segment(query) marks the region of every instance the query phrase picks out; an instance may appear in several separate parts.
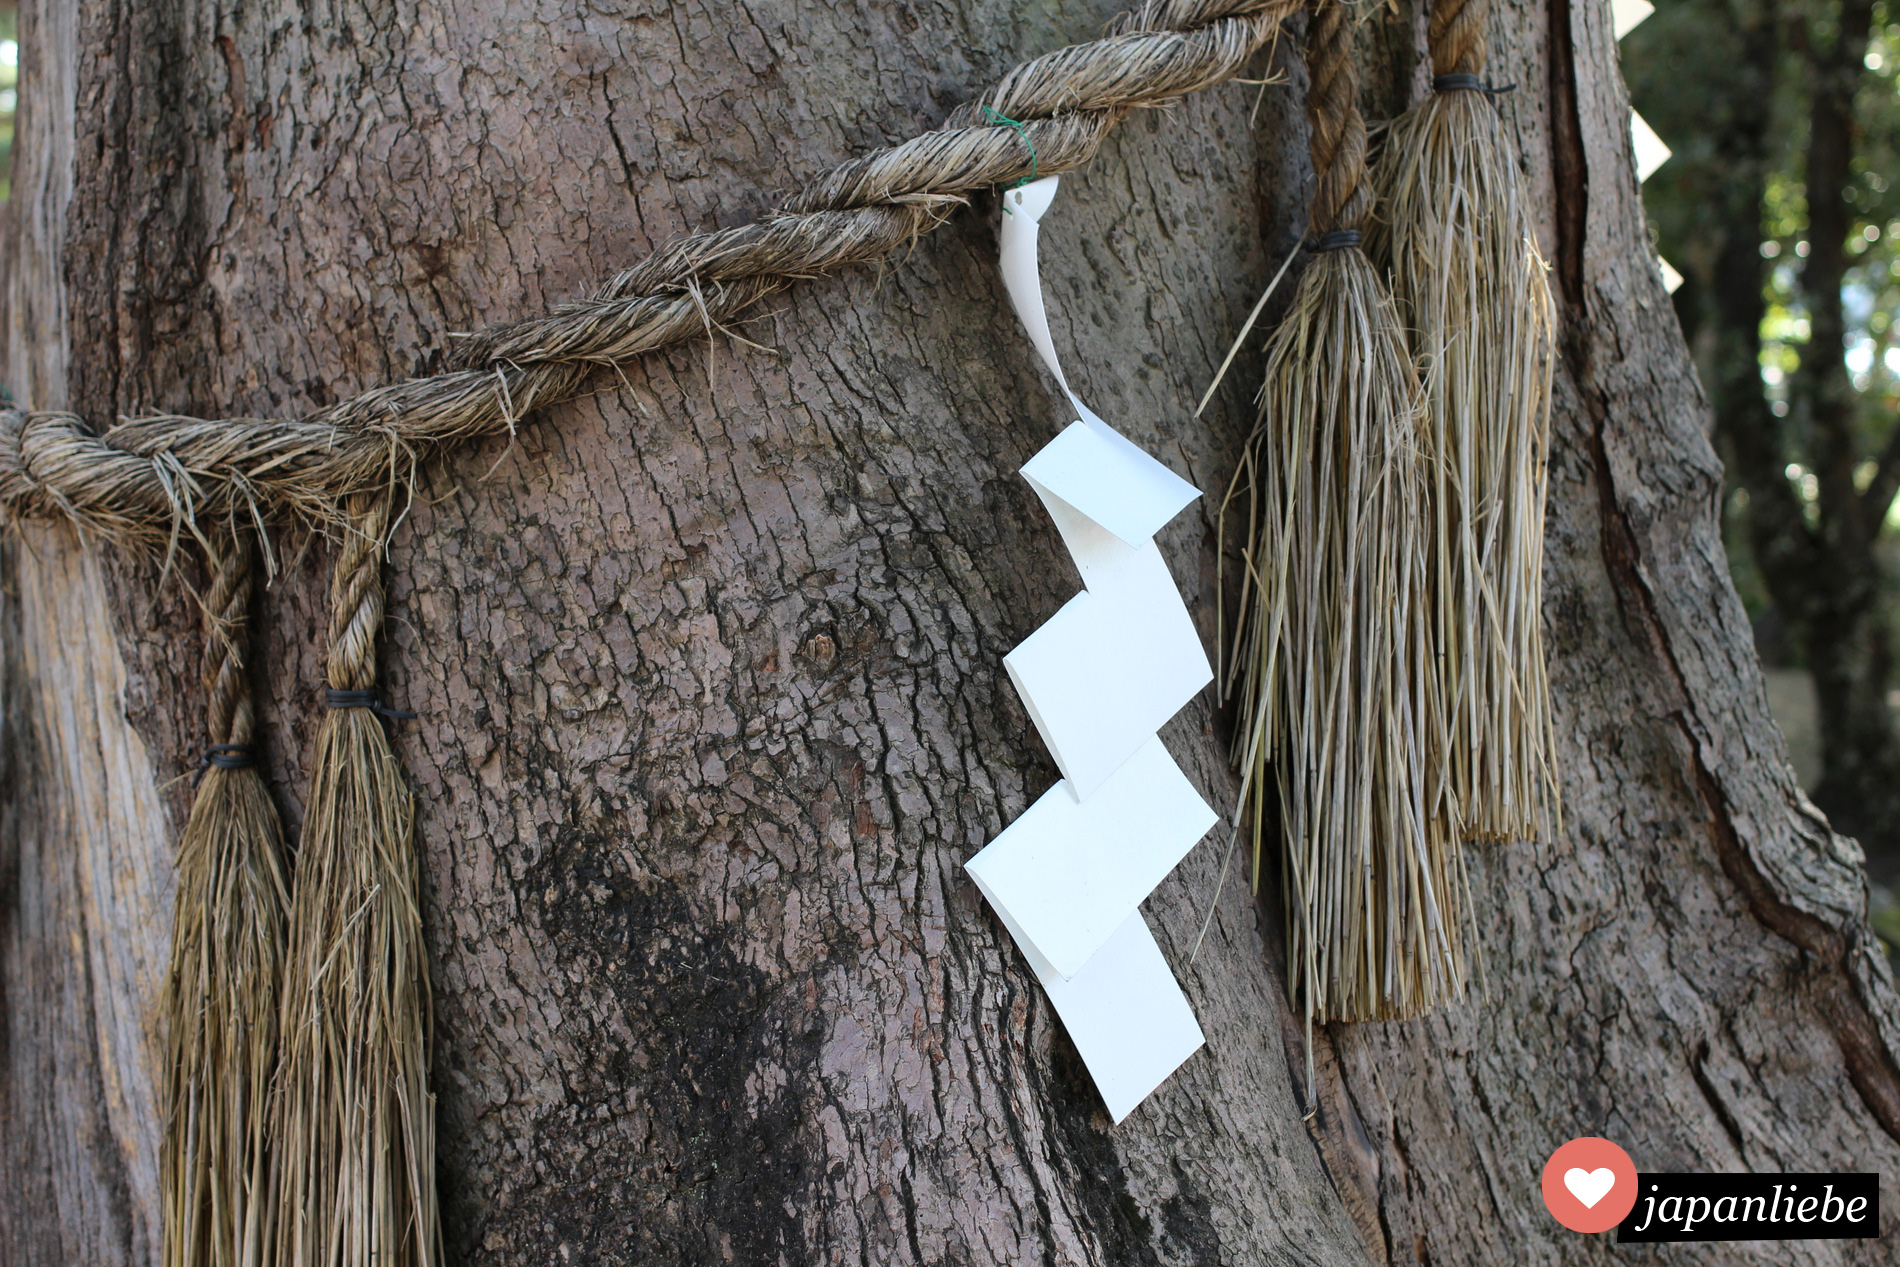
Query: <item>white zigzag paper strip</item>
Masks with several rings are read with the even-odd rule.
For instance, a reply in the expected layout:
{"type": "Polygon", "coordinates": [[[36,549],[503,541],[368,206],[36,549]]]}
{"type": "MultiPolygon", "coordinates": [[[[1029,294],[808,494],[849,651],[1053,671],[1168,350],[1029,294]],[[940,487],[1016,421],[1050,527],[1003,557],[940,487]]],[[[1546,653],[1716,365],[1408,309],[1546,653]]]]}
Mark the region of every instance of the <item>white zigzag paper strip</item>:
{"type": "Polygon", "coordinates": [[[1613,34],[1614,38],[1619,41],[1654,12],[1654,5],[1648,0],[1612,0],[1613,34]]]}
{"type": "Polygon", "coordinates": [[[1643,118],[1631,110],[1631,131],[1637,179],[1639,184],[1646,182],[1651,175],[1672,157],[1673,152],[1643,118]]]}
{"type": "Polygon", "coordinates": [[[1138,910],[1141,902],[1217,820],[1164,748],[1155,732],[1213,678],[1211,665],[1152,535],[1201,494],[1082,405],[1066,383],[1048,327],[1037,267],[1038,224],[1058,189],[1054,176],[1006,192],[1001,261],[1005,284],[1026,331],[1080,417],[1021,468],[1057,525],[1087,587],[1004,659],[1011,678],[1065,778],[965,865],[1035,970],[1117,1123],[1205,1042],[1194,1015],[1138,910]]]}

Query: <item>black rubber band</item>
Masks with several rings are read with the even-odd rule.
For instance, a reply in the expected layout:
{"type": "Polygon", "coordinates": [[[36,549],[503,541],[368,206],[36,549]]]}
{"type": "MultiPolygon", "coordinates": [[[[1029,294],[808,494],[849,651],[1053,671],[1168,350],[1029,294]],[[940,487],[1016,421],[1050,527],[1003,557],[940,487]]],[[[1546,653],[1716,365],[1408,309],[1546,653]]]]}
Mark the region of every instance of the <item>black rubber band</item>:
{"type": "Polygon", "coordinates": [[[1358,247],[1361,243],[1361,232],[1356,229],[1341,229],[1331,231],[1307,242],[1307,250],[1312,253],[1323,253],[1353,247],[1358,247]]]}
{"type": "Polygon", "coordinates": [[[1434,77],[1432,84],[1433,91],[1440,93],[1455,91],[1478,91],[1490,96],[1501,95],[1515,90],[1516,84],[1494,85],[1484,80],[1478,75],[1466,73],[1453,73],[1434,77]]]}
{"type": "Polygon", "coordinates": [[[206,771],[212,768],[227,770],[252,769],[256,763],[256,746],[248,744],[220,744],[210,746],[201,755],[201,760],[194,786],[201,781],[206,771]]]}
{"type": "Polygon", "coordinates": [[[203,766],[230,770],[250,768],[256,764],[256,747],[249,744],[221,744],[209,747],[202,755],[201,762],[203,766]]]}
{"type": "Polygon", "coordinates": [[[388,720],[411,720],[417,717],[416,713],[389,707],[383,703],[374,688],[360,689],[325,688],[327,706],[334,709],[347,708],[368,708],[388,720]]]}

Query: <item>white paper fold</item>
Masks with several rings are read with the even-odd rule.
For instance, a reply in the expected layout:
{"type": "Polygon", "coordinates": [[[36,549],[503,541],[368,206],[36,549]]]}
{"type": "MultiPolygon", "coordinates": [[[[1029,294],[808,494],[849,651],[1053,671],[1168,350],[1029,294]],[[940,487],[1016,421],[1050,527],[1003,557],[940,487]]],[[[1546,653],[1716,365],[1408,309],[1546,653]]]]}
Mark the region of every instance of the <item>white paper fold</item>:
{"type": "Polygon", "coordinates": [[[1212,678],[1212,671],[1193,624],[1157,547],[1151,540],[1090,580],[1090,588],[1074,598],[1005,657],[1005,667],[1058,765],[1080,799],[1090,797],[1212,678]]]}
{"type": "Polygon", "coordinates": [[[1672,157],[1671,149],[1644,119],[1632,110],[1631,115],[1631,131],[1637,181],[1640,185],[1672,157]]]}
{"type": "Polygon", "coordinates": [[[1202,800],[1157,737],[1152,737],[1095,795],[1079,800],[1066,780],[1057,784],[966,866],[991,905],[1009,911],[1023,938],[1061,978],[1074,978],[1108,938],[1214,824],[1218,817],[1202,800]]]}
{"type": "Polygon", "coordinates": [[[1072,423],[1052,442],[1031,458],[1020,471],[1047,505],[1052,497],[1108,531],[1126,545],[1139,546],[1200,495],[1198,490],[1098,419],[1072,423]]]}
{"type": "Polygon", "coordinates": [[[1638,25],[1654,12],[1654,5],[1648,0],[1612,0],[1613,36],[1619,41],[1638,25]]]}
{"type": "MultiPolygon", "coordinates": [[[[1079,974],[1065,980],[1025,945],[1025,955],[1062,1020],[1115,1122],[1119,1123],[1206,1041],[1192,1010],[1139,912],[1124,921],[1079,974]]],[[[1007,913],[998,911],[1020,946],[1025,944],[1007,913]]]]}

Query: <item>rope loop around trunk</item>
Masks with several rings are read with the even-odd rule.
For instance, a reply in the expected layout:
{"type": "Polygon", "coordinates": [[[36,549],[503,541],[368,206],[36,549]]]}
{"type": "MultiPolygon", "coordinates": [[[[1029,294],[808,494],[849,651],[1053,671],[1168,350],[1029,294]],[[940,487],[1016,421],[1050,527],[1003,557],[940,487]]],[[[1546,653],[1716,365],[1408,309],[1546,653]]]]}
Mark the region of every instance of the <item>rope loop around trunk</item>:
{"type": "Polygon", "coordinates": [[[441,374],[378,386],[306,417],[287,419],[141,417],[98,432],[73,414],[0,409],[0,518],[69,518],[92,536],[147,544],[175,540],[185,524],[215,515],[350,524],[344,503],[356,494],[383,490],[427,450],[511,431],[525,415],[578,394],[598,369],[719,328],[793,282],[882,258],[934,228],[978,190],[1015,181],[1030,170],[1046,176],[1084,165],[1129,110],[1159,105],[1234,77],[1299,6],[1298,0],[1150,0],[1120,17],[1101,38],[1020,64],[936,130],[834,167],[759,221],[680,238],[607,281],[590,298],[468,336],[441,374]]]}

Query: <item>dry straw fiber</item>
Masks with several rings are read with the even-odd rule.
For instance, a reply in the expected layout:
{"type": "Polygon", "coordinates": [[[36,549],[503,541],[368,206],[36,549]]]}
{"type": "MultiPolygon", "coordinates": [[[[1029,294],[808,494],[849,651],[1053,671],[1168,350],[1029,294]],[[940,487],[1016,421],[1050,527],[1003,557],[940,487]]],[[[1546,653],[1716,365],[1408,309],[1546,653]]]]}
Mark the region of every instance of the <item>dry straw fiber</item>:
{"type": "Polygon", "coordinates": [[[1429,30],[1436,91],[1395,124],[1378,170],[1387,223],[1374,234],[1374,255],[1387,263],[1425,385],[1426,441],[1433,454],[1426,505],[1431,522],[1427,609],[1432,613],[1438,693],[1446,702],[1445,750],[1434,797],[1445,799],[1468,840],[1529,840],[1544,830],[1555,802],[1552,724],[1541,632],[1543,531],[1554,312],[1516,165],[1490,91],[1483,85],[1485,0],[1437,0],[1429,30]]]}
{"type": "Polygon", "coordinates": [[[245,655],[245,629],[253,587],[250,542],[244,533],[206,534],[209,585],[202,599],[207,642],[205,681],[211,749],[180,844],[171,965],[163,1011],[169,1022],[164,1078],[161,1171],[165,1267],[245,1267],[270,1261],[274,1212],[266,1194],[268,1096],[278,1056],[277,1002],[288,902],[282,864],[282,827],[251,755],[255,723],[245,655]]]}
{"type": "Polygon", "coordinates": [[[433,1098],[429,1089],[430,995],[419,908],[412,798],[391,749],[373,694],[376,684],[376,644],[383,617],[382,554],[389,521],[389,500],[376,493],[351,498],[333,575],[328,677],[330,706],[321,726],[295,875],[282,1015],[284,1054],[273,1134],[278,1263],[286,1267],[424,1267],[439,1261],[433,1098]]]}
{"type": "Polygon", "coordinates": [[[1370,197],[1347,4],[1328,0],[1312,16],[1308,34],[1314,250],[1285,319],[1269,341],[1260,415],[1223,513],[1224,526],[1245,518],[1246,573],[1227,668],[1226,688],[1239,697],[1242,726],[1235,745],[1251,799],[1256,881],[1272,816],[1264,789],[1277,783],[1292,991],[1311,1022],[1385,1019],[1417,1014],[1461,993],[1464,985],[1465,879],[1451,824],[1427,804],[1426,787],[1438,721],[1431,683],[1421,527],[1422,461],[1416,446],[1420,389],[1390,296],[1357,242],[1370,197]]]}

